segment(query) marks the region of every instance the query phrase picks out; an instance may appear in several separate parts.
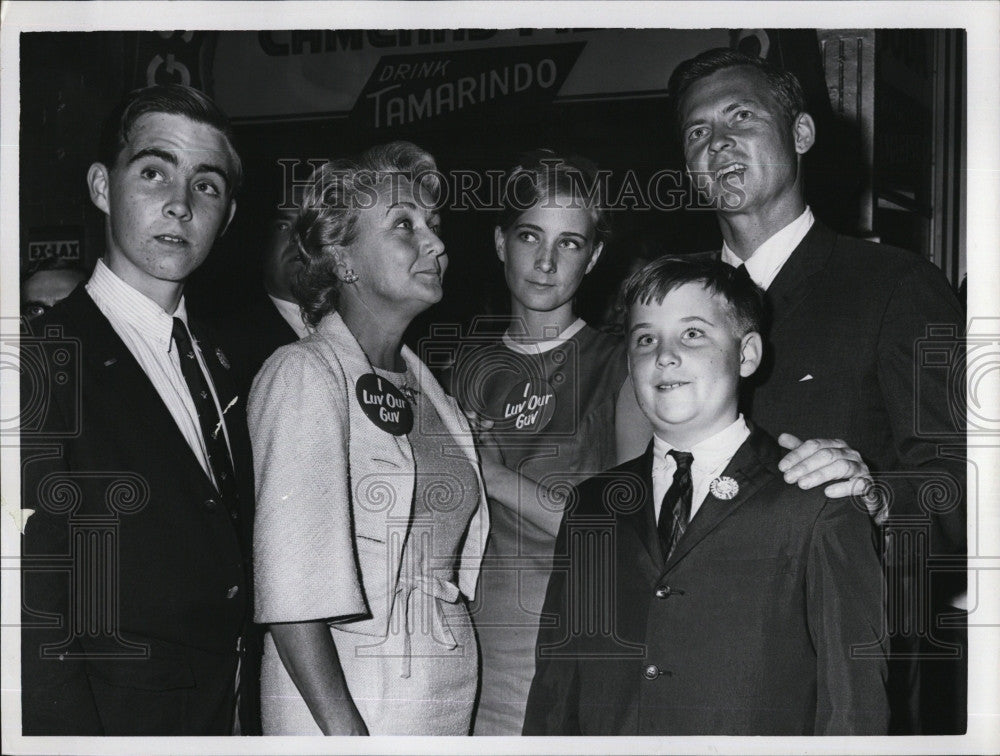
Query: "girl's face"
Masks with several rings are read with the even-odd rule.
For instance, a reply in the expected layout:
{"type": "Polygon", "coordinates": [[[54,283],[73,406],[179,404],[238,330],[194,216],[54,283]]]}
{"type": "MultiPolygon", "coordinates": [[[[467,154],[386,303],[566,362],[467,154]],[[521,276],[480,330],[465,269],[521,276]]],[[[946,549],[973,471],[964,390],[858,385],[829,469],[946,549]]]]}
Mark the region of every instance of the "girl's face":
{"type": "Polygon", "coordinates": [[[567,305],[572,306],[572,300],[585,276],[595,265],[603,249],[603,243],[594,244],[595,228],[590,212],[585,208],[571,207],[568,198],[557,197],[557,202],[540,203],[522,213],[508,229],[495,228],[495,241],[498,257],[504,264],[506,281],[515,305],[537,312],[551,312],[567,305]]]}

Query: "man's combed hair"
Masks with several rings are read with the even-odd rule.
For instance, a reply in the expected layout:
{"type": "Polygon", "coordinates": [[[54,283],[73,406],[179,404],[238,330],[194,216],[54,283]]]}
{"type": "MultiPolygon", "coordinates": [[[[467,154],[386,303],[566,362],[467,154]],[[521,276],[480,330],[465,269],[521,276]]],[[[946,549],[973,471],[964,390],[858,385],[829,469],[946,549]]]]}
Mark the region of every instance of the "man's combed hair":
{"type": "Polygon", "coordinates": [[[761,333],[764,325],[765,313],[763,291],[747,278],[736,274],[736,269],[722,261],[705,258],[700,256],[681,257],[669,256],[660,257],[634,273],[626,281],[623,288],[623,299],[627,314],[634,305],[660,304],[668,294],[683,285],[691,283],[701,284],[707,291],[724,299],[728,306],[736,337],[740,338],[752,331],[761,333]]]}
{"type": "Polygon", "coordinates": [[[141,116],[152,113],[161,113],[184,116],[193,121],[214,127],[224,135],[229,145],[235,175],[229,177],[231,195],[235,196],[242,182],[242,163],[235,149],[232,128],[229,119],[215,103],[201,91],[185,85],[171,84],[152,86],[136,89],[128,93],[109,114],[102,126],[99,148],[99,159],[109,170],[114,167],[121,152],[128,144],[136,122],[141,116]]]}
{"type": "Polygon", "coordinates": [[[595,232],[594,243],[606,242],[610,236],[611,230],[601,178],[596,165],[586,158],[574,155],[563,156],[550,149],[543,148],[521,155],[517,165],[508,171],[504,180],[500,212],[497,225],[504,231],[510,228],[525,211],[537,205],[584,208],[592,216],[595,232]]]}
{"type": "Polygon", "coordinates": [[[806,111],[805,98],[801,84],[794,74],[775,66],[760,58],[752,57],[728,48],[716,48],[704,52],[679,64],[672,73],[668,85],[668,98],[673,109],[676,128],[680,130],[682,126],[679,121],[679,106],[684,95],[694,83],[721,70],[736,67],[748,66],[761,72],[765,78],[770,92],[779,105],[786,126],[791,128],[799,114],[806,111]]]}
{"type": "Polygon", "coordinates": [[[314,326],[327,314],[336,308],[339,280],[336,274],[336,261],[326,248],[333,246],[349,246],[357,237],[357,222],[360,209],[372,206],[378,192],[400,186],[400,181],[415,183],[436,202],[441,190],[441,177],[433,157],[421,148],[409,142],[399,141],[373,147],[355,158],[334,160],[316,169],[310,177],[293,230],[292,243],[297,243],[304,264],[291,286],[308,323],[314,326]]]}

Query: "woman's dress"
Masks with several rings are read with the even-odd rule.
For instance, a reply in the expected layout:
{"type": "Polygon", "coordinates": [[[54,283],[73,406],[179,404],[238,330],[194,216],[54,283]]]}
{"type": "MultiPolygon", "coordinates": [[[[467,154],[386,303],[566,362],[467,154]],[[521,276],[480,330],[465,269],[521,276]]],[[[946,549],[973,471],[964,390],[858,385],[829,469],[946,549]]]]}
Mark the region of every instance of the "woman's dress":
{"type": "MultiPolygon", "coordinates": [[[[458,556],[480,497],[479,479],[467,455],[455,451],[454,439],[432,403],[417,389],[413,430],[394,441],[411,446],[415,473],[412,505],[393,496],[376,496],[360,506],[385,506],[383,534],[356,532],[333,549],[318,531],[334,523],[320,497],[300,494],[301,490],[323,491],[322,477],[350,476],[345,464],[330,465],[319,458],[321,451],[311,446],[310,412],[298,414],[300,441],[291,442],[309,459],[296,468],[300,478],[266,486],[268,491],[286,491],[290,502],[301,504],[303,522],[290,526],[283,518],[296,516],[295,507],[284,510],[282,518],[258,516],[257,544],[265,546],[262,559],[280,553],[279,563],[256,564],[258,595],[266,596],[266,622],[302,621],[312,602],[309,592],[328,594],[314,599],[325,609],[342,600],[325,587],[356,562],[356,551],[401,549],[398,577],[385,570],[388,631],[382,638],[351,617],[334,618],[329,623],[349,692],[371,734],[428,735],[468,735],[479,674],[476,637],[455,575],[458,556]],[[290,591],[289,573],[303,576],[303,584],[329,574],[329,583],[290,591]],[[298,544],[274,543],[293,531],[298,544]],[[308,541],[314,532],[323,545],[319,550],[308,541]],[[280,579],[282,588],[276,596],[272,588],[280,579]],[[306,475],[319,476],[320,481],[304,481],[306,475]]],[[[266,635],[261,680],[264,735],[322,734],[279,657],[270,633],[266,635]]],[[[256,448],[265,454],[258,462],[265,471],[272,433],[263,420],[251,425],[256,448]]],[[[329,396],[332,414],[316,421],[323,426],[347,419],[347,404],[355,397],[329,396]]],[[[411,373],[375,372],[396,385],[419,386],[411,373]]],[[[284,385],[271,374],[267,383],[252,400],[252,404],[268,403],[268,390],[284,385]]],[[[307,391],[320,377],[306,375],[297,385],[307,391]]],[[[330,434],[335,438],[372,430],[354,428],[354,415],[347,434],[330,434]]],[[[343,449],[327,457],[344,460],[343,449]]],[[[354,530],[350,521],[337,525],[354,530]]]]}
{"type": "MultiPolygon", "coordinates": [[[[499,444],[505,466],[547,486],[573,485],[616,464],[615,411],[617,397],[628,372],[622,339],[596,331],[579,320],[555,340],[528,347],[506,339],[465,356],[456,368],[453,383],[462,406],[496,422],[493,432],[499,444]]],[[[554,537],[506,506],[490,500],[491,527],[473,614],[482,656],[482,689],[474,726],[475,735],[520,735],[526,703],[535,667],[535,647],[540,615],[551,567],[554,537]]],[[[520,513],[540,508],[541,503],[526,495],[520,503],[520,513]]]]}

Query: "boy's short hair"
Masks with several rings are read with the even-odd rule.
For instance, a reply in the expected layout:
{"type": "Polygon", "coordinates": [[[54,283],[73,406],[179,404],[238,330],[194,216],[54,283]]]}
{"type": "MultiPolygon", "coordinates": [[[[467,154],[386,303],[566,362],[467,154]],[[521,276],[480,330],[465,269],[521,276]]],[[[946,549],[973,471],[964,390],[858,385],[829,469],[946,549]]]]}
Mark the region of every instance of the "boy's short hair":
{"type": "Polygon", "coordinates": [[[736,337],[741,338],[749,332],[762,332],[765,316],[763,291],[745,276],[738,275],[735,268],[717,259],[710,259],[700,255],[686,257],[668,256],[660,257],[632,274],[626,281],[623,288],[623,299],[626,312],[626,325],[631,321],[631,308],[636,304],[661,303],[670,292],[687,283],[700,283],[710,293],[719,295],[726,301],[736,337]]]}
{"type": "Polygon", "coordinates": [[[110,170],[116,165],[118,157],[129,142],[136,122],[141,116],[151,113],[161,113],[184,116],[193,121],[213,127],[222,133],[228,143],[233,164],[234,175],[229,177],[231,195],[235,197],[242,182],[243,171],[241,160],[235,148],[232,127],[229,119],[212,99],[197,89],[179,84],[149,86],[133,90],[125,95],[103,122],[100,137],[98,160],[110,170]]]}

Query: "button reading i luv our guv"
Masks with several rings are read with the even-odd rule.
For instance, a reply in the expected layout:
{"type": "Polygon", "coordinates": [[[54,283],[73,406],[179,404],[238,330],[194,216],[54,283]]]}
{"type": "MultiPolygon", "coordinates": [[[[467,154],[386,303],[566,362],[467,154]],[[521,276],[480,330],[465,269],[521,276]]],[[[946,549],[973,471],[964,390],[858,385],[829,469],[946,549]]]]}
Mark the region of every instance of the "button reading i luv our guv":
{"type": "Polygon", "coordinates": [[[541,432],[550,421],[555,411],[555,393],[550,384],[544,380],[535,378],[516,383],[504,399],[503,408],[503,420],[497,423],[497,430],[512,430],[533,433],[541,432]]]}
{"type": "Polygon", "coordinates": [[[374,373],[366,373],[358,378],[356,385],[356,394],[360,407],[367,417],[380,429],[395,436],[401,436],[409,433],[413,425],[413,411],[405,396],[389,381],[374,373]]]}

